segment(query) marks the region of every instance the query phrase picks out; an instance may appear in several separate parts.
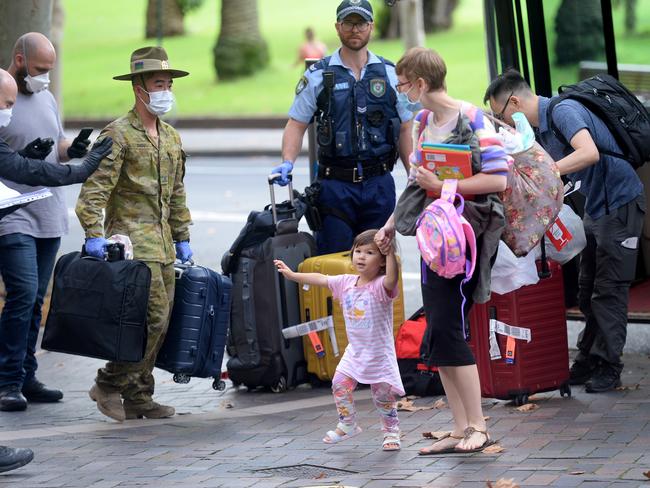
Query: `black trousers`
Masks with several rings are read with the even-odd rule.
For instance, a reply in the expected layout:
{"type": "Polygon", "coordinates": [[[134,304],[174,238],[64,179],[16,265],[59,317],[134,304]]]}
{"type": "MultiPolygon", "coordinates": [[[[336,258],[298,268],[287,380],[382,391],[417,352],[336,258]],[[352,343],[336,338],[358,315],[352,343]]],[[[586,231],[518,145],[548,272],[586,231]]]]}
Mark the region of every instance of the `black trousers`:
{"type": "Polygon", "coordinates": [[[640,237],[645,213],[645,196],[642,194],[627,204],[595,220],[584,214],[584,225],[588,244],[581,254],[579,280],[579,305],[586,319],[585,326],[579,336],[577,346],[580,352],[576,360],[584,360],[588,358],[604,360],[618,370],[622,370],[621,358],[626,340],[629,287],[634,278],[640,237]]]}

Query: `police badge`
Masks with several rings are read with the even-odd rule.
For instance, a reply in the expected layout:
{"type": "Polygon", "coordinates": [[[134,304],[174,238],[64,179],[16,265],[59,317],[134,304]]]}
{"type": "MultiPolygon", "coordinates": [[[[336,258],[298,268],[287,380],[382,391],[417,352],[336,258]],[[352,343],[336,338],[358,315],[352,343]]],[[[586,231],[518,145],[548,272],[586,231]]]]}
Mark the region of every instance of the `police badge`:
{"type": "Polygon", "coordinates": [[[385,93],[386,89],[386,84],[384,79],[372,79],[370,82],[370,90],[373,96],[378,98],[382,97],[385,93]]]}
{"type": "Polygon", "coordinates": [[[303,75],[298,82],[295,89],[295,94],[298,95],[307,87],[308,83],[308,82],[307,78],[303,75]]]}

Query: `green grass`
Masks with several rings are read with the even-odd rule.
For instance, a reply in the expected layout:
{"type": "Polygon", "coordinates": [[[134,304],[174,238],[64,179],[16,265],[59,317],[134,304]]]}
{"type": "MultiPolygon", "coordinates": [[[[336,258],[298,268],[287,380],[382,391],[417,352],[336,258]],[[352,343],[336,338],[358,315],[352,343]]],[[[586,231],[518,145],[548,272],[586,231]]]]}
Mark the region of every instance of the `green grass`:
{"type": "MultiPolygon", "coordinates": [[[[334,28],[334,12],[340,0],[258,0],[262,34],[269,44],[271,64],[251,77],[229,82],[218,82],[212,66],[212,49],[218,35],[220,0],[205,0],[204,5],[186,17],[187,35],[181,38],[166,38],[163,43],[169,54],[172,66],[190,71],[191,76],[177,80],[174,88],[178,107],[177,116],[234,116],[286,114],[293,98],[294,89],[303,69],[294,65],[297,49],[302,40],[305,27],[311,26],[331,50],[339,45],[334,28]]],[[[135,49],[156,42],[144,39],[146,0],[115,0],[99,3],[82,0],[64,0],[66,16],[63,50],[63,87],[65,115],[69,117],[117,116],[123,113],[132,105],[133,97],[129,82],[112,81],[112,76],[128,72],[130,53],[135,49]]],[[[454,16],[454,27],[450,31],[427,36],[426,45],[439,51],[448,64],[447,86],[453,96],[480,104],[487,81],[487,75],[481,0],[462,0],[454,16]]],[[[647,47],[650,28],[650,0],[639,0],[639,30],[645,34],[628,37],[617,35],[619,62],[650,64],[650,51],[647,47]]],[[[394,61],[398,60],[404,50],[401,42],[373,40],[369,46],[374,52],[394,61]]],[[[553,69],[553,85],[575,81],[576,69],[553,69]]],[[[552,19],[559,0],[544,1],[546,18],[552,19]]],[[[553,46],[552,21],[547,20],[550,52],[553,46]]],[[[617,32],[622,32],[622,16],[616,12],[617,32]]]]}

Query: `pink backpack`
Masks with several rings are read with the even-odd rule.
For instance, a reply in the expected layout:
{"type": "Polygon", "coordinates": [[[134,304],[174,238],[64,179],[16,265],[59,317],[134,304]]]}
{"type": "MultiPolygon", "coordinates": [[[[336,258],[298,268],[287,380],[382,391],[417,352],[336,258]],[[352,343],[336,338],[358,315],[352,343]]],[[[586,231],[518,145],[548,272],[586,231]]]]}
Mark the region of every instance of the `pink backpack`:
{"type": "Polygon", "coordinates": [[[457,180],[447,179],[443,182],[441,196],[426,207],[418,219],[416,231],[416,239],[424,263],[433,271],[443,278],[451,278],[465,272],[466,276],[463,282],[467,281],[472,277],[476,263],[476,237],[470,224],[462,215],[464,207],[464,200],[462,196],[456,193],[457,180]],[[454,203],[456,196],[460,201],[459,206],[455,207],[454,203]],[[467,259],[467,244],[471,253],[471,258],[467,259]]]}

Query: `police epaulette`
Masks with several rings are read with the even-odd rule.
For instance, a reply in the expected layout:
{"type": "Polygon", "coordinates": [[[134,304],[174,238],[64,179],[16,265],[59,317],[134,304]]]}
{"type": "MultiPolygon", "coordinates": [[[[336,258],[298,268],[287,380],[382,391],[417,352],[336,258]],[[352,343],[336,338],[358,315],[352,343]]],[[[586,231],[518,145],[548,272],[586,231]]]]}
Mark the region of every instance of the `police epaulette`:
{"type": "Polygon", "coordinates": [[[320,69],[324,69],[328,67],[331,56],[328,56],[323,58],[309,67],[309,71],[315,71],[320,69]]]}
{"type": "Polygon", "coordinates": [[[395,67],[395,63],[387,59],[382,57],[383,56],[377,56],[384,64],[389,65],[393,67],[395,67]]]}

